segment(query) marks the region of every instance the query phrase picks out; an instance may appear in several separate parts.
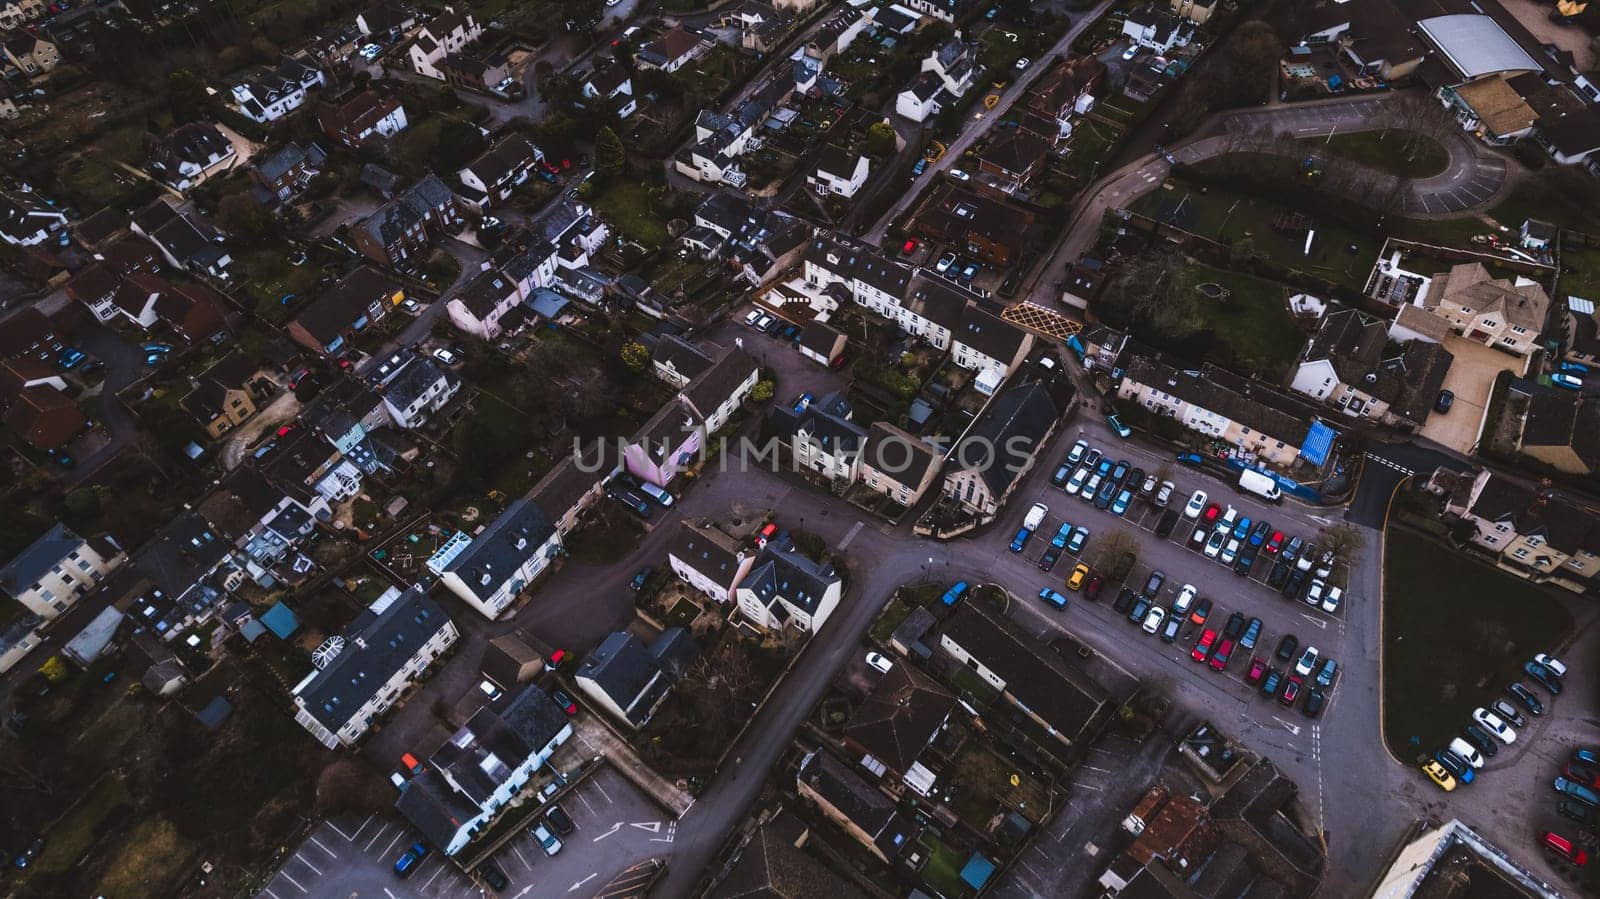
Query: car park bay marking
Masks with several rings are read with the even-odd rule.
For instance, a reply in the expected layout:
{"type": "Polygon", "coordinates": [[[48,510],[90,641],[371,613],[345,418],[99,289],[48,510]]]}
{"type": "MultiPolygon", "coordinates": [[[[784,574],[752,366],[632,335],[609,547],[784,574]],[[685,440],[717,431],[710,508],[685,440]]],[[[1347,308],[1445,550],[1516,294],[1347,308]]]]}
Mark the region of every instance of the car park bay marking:
{"type": "Polygon", "coordinates": [[[567,892],[573,892],[577,890],[585,884],[594,879],[598,876],[597,873],[590,873],[592,874],[582,880],[575,883],[570,887],[567,892]]]}
{"type": "Polygon", "coordinates": [[[1326,629],[1327,625],[1325,620],[1317,616],[1302,612],[1302,617],[1322,629],[1326,629]]]}
{"type": "Polygon", "coordinates": [[[293,885],[303,893],[308,893],[308,890],[285,871],[280,870],[280,874],[293,885]]]}
{"type": "Polygon", "coordinates": [[[863,522],[858,520],[847,532],[838,545],[839,550],[844,550],[864,526],[863,522]]]}
{"type": "Polygon", "coordinates": [[[296,852],[293,857],[319,876],[323,876],[323,872],[309,862],[298,852],[296,852]]]}
{"type": "Polygon", "coordinates": [[[657,822],[631,823],[628,826],[655,833],[660,833],[661,824],[658,820],[657,822]]]}
{"type": "Polygon", "coordinates": [[[309,838],[314,844],[325,852],[334,859],[338,860],[338,855],[331,850],[322,843],[312,834],[309,838]]]}
{"type": "Polygon", "coordinates": [[[622,826],[620,822],[611,826],[611,829],[592,838],[591,842],[597,842],[617,832],[622,826]]]}
{"type": "Polygon", "coordinates": [[[671,820],[668,824],[668,829],[665,837],[652,837],[649,842],[661,842],[670,843],[674,841],[677,822],[671,820]]]}
{"type": "Polygon", "coordinates": [[[403,829],[397,829],[395,834],[388,845],[380,854],[380,856],[389,854],[395,844],[403,834],[403,829]]]}
{"type": "Polygon", "coordinates": [[[398,897],[386,887],[383,887],[384,891],[387,896],[391,899],[398,899],[398,897]]]}
{"type": "Polygon", "coordinates": [[[521,853],[520,848],[513,844],[513,849],[515,853],[524,866],[526,870],[531,870],[531,865],[527,860],[525,856],[521,853]]]}
{"type": "Polygon", "coordinates": [[[1284,727],[1293,735],[1298,736],[1301,730],[1300,726],[1284,721],[1276,716],[1272,716],[1273,720],[1277,722],[1284,727]]]}
{"type": "Polygon", "coordinates": [[[275,899],[282,899],[277,894],[268,887],[264,887],[263,889],[265,893],[269,895],[275,899]]]}
{"type": "Polygon", "coordinates": [[[374,844],[380,839],[382,834],[388,829],[388,824],[384,824],[377,830],[364,848],[363,852],[371,850],[374,844]]]}

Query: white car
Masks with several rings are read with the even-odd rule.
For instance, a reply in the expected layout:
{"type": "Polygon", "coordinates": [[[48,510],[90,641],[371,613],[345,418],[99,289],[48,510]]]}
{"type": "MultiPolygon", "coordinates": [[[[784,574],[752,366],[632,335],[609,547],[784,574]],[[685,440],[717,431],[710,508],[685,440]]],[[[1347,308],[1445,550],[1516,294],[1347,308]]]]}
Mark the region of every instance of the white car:
{"type": "Polygon", "coordinates": [[[1218,529],[1231,532],[1238,520],[1238,511],[1231,506],[1228,506],[1218,521],[1217,524],[1218,529]]]}
{"type": "Polygon", "coordinates": [[[1449,750],[1459,756],[1474,768],[1483,768],[1484,760],[1479,750],[1462,738],[1456,736],[1449,746],[1449,750]]]}
{"type": "Polygon", "coordinates": [[[1315,646],[1308,646],[1297,661],[1294,669],[1296,673],[1304,677],[1309,676],[1316,667],[1319,656],[1319,652],[1315,646]]]}
{"type": "Polygon", "coordinates": [[[763,313],[759,318],[755,327],[759,330],[765,330],[772,325],[775,320],[773,316],[763,313]]]}
{"type": "Polygon", "coordinates": [[[762,312],[759,310],[752,310],[744,317],[744,323],[748,326],[756,326],[762,316],[762,312]]]}
{"type": "Polygon", "coordinates": [[[1168,504],[1175,490],[1175,485],[1170,481],[1163,481],[1159,489],[1156,494],[1154,502],[1159,507],[1165,508],[1168,504]]]}
{"type": "Polygon", "coordinates": [[[1135,58],[1140,48],[1136,44],[1131,46],[1126,50],[1124,51],[1121,58],[1125,61],[1130,61],[1135,58]]]}
{"type": "Polygon", "coordinates": [[[1186,614],[1197,595],[1197,588],[1191,584],[1183,584],[1172,607],[1175,614],[1186,614]]]}
{"type": "Polygon", "coordinates": [[[1227,532],[1222,529],[1218,529],[1211,534],[1205,545],[1204,553],[1207,558],[1215,559],[1220,552],[1227,537],[1227,532]]]}
{"type": "Polygon", "coordinates": [[[938,259],[935,265],[936,272],[941,273],[945,273],[955,264],[957,257],[955,253],[951,252],[947,252],[938,259]]]}
{"type": "Polygon", "coordinates": [[[1534,656],[1534,661],[1550,670],[1554,674],[1558,677],[1565,677],[1567,672],[1567,666],[1560,660],[1546,653],[1539,653],[1534,656]]]}
{"type": "Polygon", "coordinates": [[[1143,631],[1148,634],[1155,634],[1160,628],[1165,621],[1166,615],[1165,610],[1158,606],[1152,608],[1145,618],[1142,627],[1143,631]]]}
{"type": "Polygon", "coordinates": [[[1091,470],[1087,467],[1080,467],[1073,474],[1063,488],[1068,495],[1078,495],[1089,476],[1091,470]]]}
{"type": "Polygon", "coordinates": [[[1079,496],[1086,501],[1092,501],[1094,498],[1102,480],[1102,476],[1098,474],[1091,474],[1087,481],[1079,492],[1079,496]]]}
{"type": "Polygon", "coordinates": [[[1327,589],[1327,583],[1319,578],[1314,578],[1311,582],[1305,598],[1306,603],[1314,607],[1319,606],[1327,589]]]}
{"type": "Polygon", "coordinates": [[[554,856],[562,849],[562,843],[548,828],[542,821],[530,831],[530,835],[539,842],[547,856],[554,856]]]}
{"type": "Polygon", "coordinates": [[[458,357],[451,350],[441,347],[433,350],[431,355],[436,360],[446,365],[453,365],[458,361],[458,357]]]}
{"type": "Polygon", "coordinates": [[[1226,565],[1232,565],[1235,561],[1241,548],[1241,541],[1229,538],[1220,555],[1220,561],[1226,565]]]}
{"type": "Polygon", "coordinates": [[[874,669],[881,673],[885,674],[889,672],[893,665],[893,662],[877,652],[867,652],[865,659],[867,664],[874,669]]]}
{"type": "Polygon", "coordinates": [[[1022,57],[1017,60],[1015,64],[1016,70],[1021,71],[1027,68],[1031,61],[1028,57],[1022,57]]]}
{"type": "Polygon", "coordinates": [[[1327,594],[1323,599],[1321,605],[1323,611],[1331,614],[1337,611],[1342,601],[1342,588],[1335,586],[1331,586],[1328,590],[1327,594]]]}
{"type": "Polygon", "coordinates": [[[1197,519],[1204,510],[1208,500],[1207,494],[1202,490],[1197,490],[1191,496],[1184,510],[1184,517],[1190,519],[1197,519]]]}
{"type": "Polygon", "coordinates": [[[958,169],[951,169],[948,174],[956,180],[965,182],[970,180],[970,175],[962,170],[958,169]]]}
{"type": "Polygon", "coordinates": [[[1497,714],[1482,707],[1477,707],[1472,714],[1472,719],[1479,725],[1489,731],[1502,742],[1508,745],[1513,744],[1516,740],[1516,732],[1497,714]]]}
{"type": "Polygon", "coordinates": [[[414,316],[419,315],[424,311],[424,307],[414,299],[408,298],[403,301],[401,305],[405,312],[414,316]]]}
{"type": "Polygon", "coordinates": [[[489,680],[482,680],[479,685],[479,690],[487,696],[490,701],[499,699],[503,695],[503,691],[489,680]]]}

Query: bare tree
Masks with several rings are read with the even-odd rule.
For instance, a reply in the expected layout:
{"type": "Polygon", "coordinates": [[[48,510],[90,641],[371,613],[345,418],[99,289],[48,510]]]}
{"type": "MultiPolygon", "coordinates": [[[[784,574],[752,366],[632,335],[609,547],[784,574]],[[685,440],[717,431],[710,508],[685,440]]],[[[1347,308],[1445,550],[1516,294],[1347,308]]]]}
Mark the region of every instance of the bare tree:
{"type": "Polygon", "coordinates": [[[1365,536],[1349,524],[1339,524],[1324,529],[1319,535],[1318,544],[1323,550],[1332,552],[1336,560],[1348,566],[1353,563],[1355,557],[1365,545],[1365,536]]]}

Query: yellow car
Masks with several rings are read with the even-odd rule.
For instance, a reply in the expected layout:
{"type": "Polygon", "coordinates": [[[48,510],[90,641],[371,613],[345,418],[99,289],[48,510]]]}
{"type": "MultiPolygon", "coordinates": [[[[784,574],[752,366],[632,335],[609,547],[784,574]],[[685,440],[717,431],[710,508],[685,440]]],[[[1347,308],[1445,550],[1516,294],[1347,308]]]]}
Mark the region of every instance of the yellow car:
{"type": "Polygon", "coordinates": [[[1082,589],[1090,573],[1090,567],[1083,563],[1079,563],[1074,568],[1067,579],[1066,584],[1069,590],[1078,591],[1082,589]]]}
{"type": "Polygon", "coordinates": [[[1452,791],[1456,788],[1457,782],[1454,776],[1437,761],[1431,760],[1422,765],[1422,770],[1444,791],[1452,791]]]}

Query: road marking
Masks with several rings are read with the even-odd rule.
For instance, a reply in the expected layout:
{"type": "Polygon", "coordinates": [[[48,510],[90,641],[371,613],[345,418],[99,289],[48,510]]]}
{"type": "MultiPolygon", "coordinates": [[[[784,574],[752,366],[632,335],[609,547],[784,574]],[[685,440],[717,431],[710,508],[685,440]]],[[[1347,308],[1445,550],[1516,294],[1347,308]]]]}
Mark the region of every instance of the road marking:
{"type": "Polygon", "coordinates": [[[591,784],[598,790],[605,799],[608,804],[612,804],[612,801],[608,793],[604,790],[602,785],[596,780],[590,780],[591,784]]]}
{"type": "Polygon", "coordinates": [[[1109,769],[1098,768],[1086,765],[1081,766],[1084,770],[1088,770],[1103,773],[1112,773],[1109,769]]]}
{"type": "Polygon", "coordinates": [[[847,532],[838,545],[839,550],[845,549],[849,544],[862,529],[865,523],[858,520],[847,532]]]}
{"type": "Polygon", "coordinates": [[[398,899],[398,897],[386,887],[383,887],[384,891],[387,896],[391,899],[398,899]]]}
{"type": "Polygon", "coordinates": [[[441,862],[440,866],[434,872],[423,885],[423,889],[426,890],[440,874],[444,872],[448,866],[441,862]]]}
{"type": "Polygon", "coordinates": [[[273,897],[273,899],[281,899],[281,897],[278,897],[276,893],[269,888],[271,887],[264,887],[264,892],[273,897]]]}
{"type": "Polygon", "coordinates": [[[328,826],[347,840],[347,842],[352,842],[372,819],[376,814],[369,814],[368,818],[365,820],[355,833],[351,834],[346,834],[331,821],[328,821],[328,826]]]}
{"type": "Polygon", "coordinates": [[[589,750],[594,751],[595,749],[594,745],[585,738],[582,732],[577,732],[577,735],[589,750]]]}
{"type": "Polygon", "coordinates": [[[397,829],[396,833],[384,850],[380,854],[380,856],[387,855],[392,849],[396,842],[400,839],[403,834],[403,829],[397,829]]]}
{"type": "Polygon", "coordinates": [[[337,859],[339,856],[323,844],[312,834],[309,838],[313,843],[333,858],[337,859]]]}
{"type": "Polygon", "coordinates": [[[594,879],[598,876],[597,873],[590,873],[592,874],[582,880],[575,883],[568,889],[569,893],[577,890],[585,884],[594,879]]]}
{"type": "Polygon", "coordinates": [[[531,883],[530,885],[526,886],[513,897],[513,899],[520,899],[532,890],[533,886],[531,883]]]}
{"type": "Polygon", "coordinates": [[[531,865],[520,851],[519,847],[513,844],[513,848],[514,852],[522,863],[524,864],[526,870],[531,870],[531,865]]]}
{"type": "Polygon", "coordinates": [[[648,831],[654,833],[660,833],[661,829],[661,822],[647,822],[645,823],[632,823],[628,826],[635,828],[648,831]]]}
{"type": "Polygon", "coordinates": [[[576,797],[584,804],[591,814],[595,814],[597,813],[595,809],[581,793],[575,793],[576,797]]]}
{"type": "Polygon", "coordinates": [[[285,871],[280,870],[280,874],[303,893],[308,893],[309,891],[285,871]]]}
{"type": "Polygon", "coordinates": [[[1326,629],[1326,621],[1317,616],[1302,612],[1302,617],[1322,629],[1326,629]]]}
{"type": "Polygon", "coordinates": [[[1276,716],[1271,716],[1272,718],[1294,735],[1298,736],[1301,730],[1300,726],[1284,721],[1276,716]]]}
{"type": "Polygon", "coordinates": [[[621,823],[617,823],[612,826],[611,829],[591,839],[591,843],[595,843],[617,832],[621,828],[621,823]]]}
{"type": "Polygon", "coordinates": [[[299,852],[296,852],[293,857],[310,869],[319,876],[323,876],[323,872],[321,871],[304,858],[299,852]]]}
{"type": "Polygon", "coordinates": [[[372,847],[381,837],[382,833],[386,831],[389,825],[385,823],[375,833],[363,850],[363,852],[369,851],[372,847]]]}
{"type": "Polygon", "coordinates": [[[1077,783],[1075,786],[1097,792],[1102,792],[1104,788],[1084,783],[1077,783]]]}

